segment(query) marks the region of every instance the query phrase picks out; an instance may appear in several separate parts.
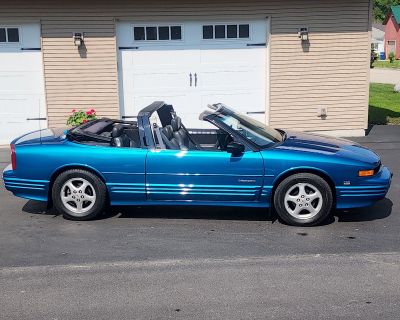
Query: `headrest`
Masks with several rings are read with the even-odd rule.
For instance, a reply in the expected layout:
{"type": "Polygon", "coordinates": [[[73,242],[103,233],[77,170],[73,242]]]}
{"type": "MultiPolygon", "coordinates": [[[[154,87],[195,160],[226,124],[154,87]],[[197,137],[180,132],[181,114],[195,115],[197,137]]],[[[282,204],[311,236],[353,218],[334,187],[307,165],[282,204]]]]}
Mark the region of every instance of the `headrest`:
{"type": "Polygon", "coordinates": [[[171,125],[166,125],[168,126],[163,127],[162,132],[166,137],[168,140],[172,139],[173,135],[173,129],[171,125]]]}
{"type": "Polygon", "coordinates": [[[111,134],[113,138],[115,138],[121,136],[124,130],[124,126],[121,124],[115,124],[112,130],[112,134],[111,134]]]}
{"type": "Polygon", "coordinates": [[[171,125],[173,129],[173,131],[178,131],[181,127],[181,119],[180,117],[176,117],[171,120],[171,125]]]}

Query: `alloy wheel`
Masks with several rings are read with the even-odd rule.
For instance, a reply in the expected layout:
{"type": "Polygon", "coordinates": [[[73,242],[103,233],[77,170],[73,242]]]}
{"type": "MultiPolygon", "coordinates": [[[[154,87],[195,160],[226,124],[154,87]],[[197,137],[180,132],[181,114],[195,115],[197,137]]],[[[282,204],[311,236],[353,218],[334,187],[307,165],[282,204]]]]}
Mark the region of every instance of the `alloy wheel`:
{"type": "Polygon", "coordinates": [[[96,194],[95,190],[93,186],[90,182],[85,179],[81,178],[72,178],[65,182],[61,189],[61,194],[60,194],[63,205],[74,215],[78,217],[82,217],[94,206],[96,199],[96,194]]]}
{"type": "Polygon", "coordinates": [[[290,188],[286,193],[284,199],[284,204],[287,211],[292,217],[299,219],[310,219],[317,215],[320,211],[323,204],[323,200],[321,192],[313,185],[309,183],[297,183],[290,188]]]}

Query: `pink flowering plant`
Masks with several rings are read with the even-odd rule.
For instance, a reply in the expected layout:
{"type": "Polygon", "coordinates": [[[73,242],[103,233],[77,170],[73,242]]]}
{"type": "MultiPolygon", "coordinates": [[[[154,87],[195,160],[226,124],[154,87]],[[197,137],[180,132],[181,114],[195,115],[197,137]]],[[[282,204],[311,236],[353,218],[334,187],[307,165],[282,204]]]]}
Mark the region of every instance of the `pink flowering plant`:
{"type": "Polygon", "coordinates": [[[86,111],[84,111],[75,109],[71,110],[72,114],[69,117],[67,121],[67,125],[70,126],[74,127],[80,125],[89,121],[97,119],[96,114],[96,110],[92,108],[86,111]]]}

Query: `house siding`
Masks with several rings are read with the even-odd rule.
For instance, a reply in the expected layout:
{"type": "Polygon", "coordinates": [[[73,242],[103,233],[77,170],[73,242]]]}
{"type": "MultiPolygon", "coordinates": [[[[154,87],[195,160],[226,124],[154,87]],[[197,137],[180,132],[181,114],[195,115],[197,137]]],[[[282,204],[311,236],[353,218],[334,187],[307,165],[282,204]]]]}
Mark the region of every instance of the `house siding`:
{"type": "Polygon", "coordinates": [[[270,17],[269,58],[268,82],[269,104],[266,111],[270,124],[276,127],[304,130],[355,130],[367,127],[370,35],[370,1],[364,0],[347,1],[343,0],[298,0],[278,1],[252,0],[248,1],[226,0],[211,1],[207,0],[181,0],[163,1],[159,0],[115,1],[111,2],[82,0],[57,3],[53,1],[41,0],[34,2],[17,0],[0,2],[0,21],[40,21],[42,26],[42,45],[49,126],[63,125],[71,108],[94,106],[102,116],[119,117],[117,54],[115,28],[117,20],[149,21],[154,20],[192,20],[220,18],[229,19],[270,17]],[[86,52],[79,52],[72,42],[72,32],[85,32],[86,52]],[[298,28],[306,25],[310,29],[309,45],[302,45],[297,35],[298,28]],[[328,116],[324,121],[317,116],[317,108],[328,107],[328,116]]]}

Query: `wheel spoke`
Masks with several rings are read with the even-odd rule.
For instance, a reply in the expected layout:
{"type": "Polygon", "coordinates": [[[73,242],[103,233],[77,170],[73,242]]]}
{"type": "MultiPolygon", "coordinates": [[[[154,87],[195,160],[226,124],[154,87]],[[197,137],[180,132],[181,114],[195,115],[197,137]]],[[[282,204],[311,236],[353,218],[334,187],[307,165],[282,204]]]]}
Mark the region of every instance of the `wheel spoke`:
{"type": "Polygon", "coordinates": [[[85,181],[84,182],[83,180],[82,185],[79,186],[78,190],[80,190],[84,192],[85,190],[89,185],[89,183],[85,181]]]}
{"type": "Polygon", "coordinates": [[[303,183],[299,183],[298,187],[299,189],[299,196],[304,196],[306,195],[305,184],[303,183]]]}
{"type": "Polygon", "coordinates": [[[78,190],[77,189],[73,184],[71,180],[67,183],[67,187],[70,189],[71,193],[74,191],[78,190]]]}
{"type": "Polygon", "coordinates": [[[301,212],[303,208],[296,204],[296,207],[292,210],[292,214],[296,215],[300,213],[301,212]]]}
{"type": "Polygon", "coordinates": [[[315,192],[306,196],[310,199],[310,201],[316,200],[314,199],[319,199],[320,197],[320,196],[319,192],[315,192]]]}
{"type": "Polygon", "coordinates": [[[311,205],[308,206],[304,208],[304,209],[310,213],[312,214],[315,213],[316,213],[320,210],[316,210],[316,208],[315,208],[311,205]]]}
{"type": "Polygon", "coordinates": [[[77,210],[82,210],[83,204],[83,202],[81,201],[76,201],[75,204],[76,202],[76,206],[77,210]]]}
{"type": "Polygon", "coordinates": [[[76,201],[72,198],[72,194],[68,194],[70,195],[64,196],[62,198],[64,202],[68,202],[72,201],[74,202],[76,201]]]}
{"type": "Polygon", "coordinates": [[[86,194],[84,196],[84,200],[92,202],[95,200],[95,196],[90,195],[86,194]]]}
{"type": "Polygon", "coordinates": [[[286,197],[287,202],[288,201],[290,201],[294,203],[297,203],[298,196],[288,195],[286,197]]]}

